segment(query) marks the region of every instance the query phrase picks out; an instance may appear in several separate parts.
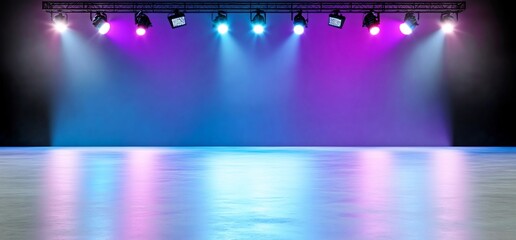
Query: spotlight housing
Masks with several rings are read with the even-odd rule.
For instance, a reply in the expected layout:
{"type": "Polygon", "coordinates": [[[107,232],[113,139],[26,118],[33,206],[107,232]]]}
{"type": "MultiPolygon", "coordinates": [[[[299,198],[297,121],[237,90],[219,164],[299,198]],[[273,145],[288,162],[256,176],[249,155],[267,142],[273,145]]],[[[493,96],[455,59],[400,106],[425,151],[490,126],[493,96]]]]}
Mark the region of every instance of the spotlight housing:
{"type": "Polygon", "coordinates": [[[344,23],[346,19],[345,16],[342,16],[339,11],[340,10],[334,10],[329,16],[329,18],[328,25],[331,26],[338,28],[342,28],[344,23]]]}
{"type": "Polygon", "coordinates": [[[152,26],[151,22],[149,18],[146,14],[141,11],[140,11],[135,14],[135,22],[137,26],[136,34],[140,36],[145,35],[147,29],[152,26]]]}
{"type": "Polygon", "coordinates": [[[97,12],[95,16],[92,21],[93,26],[96,28],[97,28],[98,32],[103,35],[108,33],[110,29],[110,25],[108,21],[107,22],[107,17],[106,13],[102,12],[97,12]]]}
{"type": "Polygon", "coordinates": [[[213,24],[214,28],[218,31],[219,34],[226,34],[229,30],[229,28],[227,20],[227,13],[223,11],[219,11],[217,14],[217,15],[213,20],[213,24]]]}
{"type": "Polygon", "coordinates": [[[413,30],[419,25],[415,16],[414,13],[410,12],[409,12],[405,14],[404,22],[399,26],[400,31],[405,35],[409,35],[412,34],[413,30]]]}
{"type": "Polygon", "coordinates": [[[303,34],[305,29],[307,26],[307,24],[308,20],[304,18],[300,9],[294,18],[293,17],[294,28],[294,30],[293,28],[295,34],[299,35],[303,34]]]}
{"type": "Polygon", "coordinates": [[[186,21],[184,13],[181,12],[177,9],[175,9],[173,14],[171,14],[168,16],[168,20],[172,28],[176,28],[181,27],[186,25],[186,21]]]}
{"type": "Polygon", "coordinates": [[[452,33],[454,30],[456,24],[456,20],[451,13],[447,12],[449,13],[443,13],[441,16],[441,28],[443,32],[448,33],[452,33]]]}
{"type": "Polygon", "coordinates": [[[68,26],[68,16],[65,14],[61,12],[60,11],[57,15],[53,16],[52,21],[53,19],[55,29],[59,32],[63,32],[67,30],[68,26]]]}
{"type": "Polygon", "coordinates": [[[363,20],[363,27],[367,27],[371,35],[377,35],[380,31],[379,25],[380,23],[380,18],[379,13],[377,13],[372,10],[365,15],[365,16],[363,20]]]}
{"type": "Polygon", "coordinates": [[[253,31],[257,34],[263,34],[266,24],[266,15],[263,11],[258,9],[256,12],[255,16],[253,17],[251,21],[253,29],[253,31]],[[263,12],[263,16],[262,14],[263,12]]]}

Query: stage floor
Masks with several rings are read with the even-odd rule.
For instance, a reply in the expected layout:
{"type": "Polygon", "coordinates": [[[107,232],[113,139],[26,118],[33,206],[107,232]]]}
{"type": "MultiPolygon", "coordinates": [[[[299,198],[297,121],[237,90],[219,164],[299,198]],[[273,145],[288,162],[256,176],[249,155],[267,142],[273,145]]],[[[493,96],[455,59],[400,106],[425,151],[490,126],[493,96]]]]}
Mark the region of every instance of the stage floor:
{"type": "Polygon", "coordinates": [[[516,235],[516,148],[344,148],[187,147],[183,148],[0,148],[0,239],[140,239],[144,240],[159,239],[374,239],[400,240],[405,239],[461,239],[514,239],[516,235]]]}

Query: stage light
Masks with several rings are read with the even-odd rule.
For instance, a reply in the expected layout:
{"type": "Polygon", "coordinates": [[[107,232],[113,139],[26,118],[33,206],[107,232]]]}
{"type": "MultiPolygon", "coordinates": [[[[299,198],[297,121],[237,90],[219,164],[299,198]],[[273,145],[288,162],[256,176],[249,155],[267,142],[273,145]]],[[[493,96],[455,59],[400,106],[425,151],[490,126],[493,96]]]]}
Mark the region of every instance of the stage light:
{"type": "Polygon", "coordinates": [[[94,27],[97,28],[98,32],[103,35],[110,31],[110,25],[107,20],[107,15],[103,12],[97,12],[95,16],[92,21],[94,27]]]}
{"type": "Polygon", "coordinates": [[[379,25],[380,23],[380,19],[379,14],[372,10],[366,14],[363,20],[363,27],[367,27],[371,35],[377,35],[380,31],[379,25]]]}
{"type": "Polygon", "coordinates": [[[300,35],[304,33],[304,31],[307,26],[307,20],[303,17],[302,12],[300,9],[297,14],[294,18],[293,20],[294,24],[294,29],[293,29],[295,34],[300,35]]]}
{"type": "Polygon", "coordinates": [[[451,13],[443,13],[441,16],[441,28],[443,32],[448,33],[452,33],[454,30],[456,22],[455,18],[453,17],[451,13]]]}
{"type": "Polygon", "coordinates": [[[227,13],[223,11],[219,11],[217,16],[213,21],[213,25],[217,30],[219,34],[226,34],[229,30],[229,26],[227,22],[227,13]]]}
{"type": "Polygon", "coordinates": [[[256,10],[256,15],[252,18],[251,22],[252,22],[253,31],[257,34],[263,34],[264,30],[265,30],[266,20],[266,16],[264,12],[260,10],[256,10]],[[260,14],[263,13],[264,13],[264,15],[260,14]]]}
{"type": "Polygon", "coordinates": [[[151,22],[149,18],[146,14],[141,11],[140,11],[135,14],[135,22],[137,26],[137,30],[136,31],[137,35],[141,36],[145,35],[147,29],[152,26],[151,22]]]}
{"type": "Polygon", "coordinates": [[[329,16],[329,23],[328,21],[329,26],[332,26],[338,28],[342,28],[346,18],[340,14],[339,10],[334,10],[329,16]]]}
{"type": "Polygon", "coordinates": [[[416,27],[418,24],[417,20],[414,14],[415,13],[407,12],[405,16],[404,21],[399,27],[400,31],[405,35],[410,35],[416,27]]]}
{"type": "Polygon", "coordinates": [[[172,28],[176,28],[187,25],[186,24],[186,21],[184,13],[180,12],[177,8],[174,12],[175,13],[168,16],[168,20],[172,28]]]}
{"type": "Polygon", "coordinates": [[[58,32],[63,32],[67,30],[68,26],[68,16],[65,14],[61,12],[60,12],[55,16],[53,17],[54,27],[58,32]]]}

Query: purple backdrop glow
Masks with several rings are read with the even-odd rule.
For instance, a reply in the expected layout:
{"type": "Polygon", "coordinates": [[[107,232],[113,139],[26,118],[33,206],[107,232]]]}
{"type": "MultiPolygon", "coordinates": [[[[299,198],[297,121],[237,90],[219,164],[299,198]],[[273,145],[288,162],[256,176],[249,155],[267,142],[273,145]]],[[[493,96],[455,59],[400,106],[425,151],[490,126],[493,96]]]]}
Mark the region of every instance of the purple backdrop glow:
{"type": "MultiPolygon", "coordinates": [[[[52,68],[59,80],[54,107],[52,140],[54,145],[450,145],[451,138],[443,87],[444,79],[460,72],[444,64],[461,65],[448,60],[467,56],[464,50],[480,41],[477,37],[488,30],[480,24],[473,30],[470,14],[472,10],[468,8],[460,17],[457,32],[451,36],[445,36],[439,30],[439,14],[421,14],[420,25],[411,36],[403,36],[398,29],[404,14],[382,14],[380,35],[372,36],[361,25],[363,14],[346,14],[347,19],[342,30],[327,26],[327,14],[310,14],[307,31],[301,36],[293,35],[290,14],[268,14],[266,33],[262,36],[255,36],[251,29],[248,14],[229,14],[230,33],[221,37],[212,28],[210,14],[187,14],[187,26],[171,30],[165,14],[148,14],[153,24],[144,37],[135,35],[134,14],[108,14],[112,30],[105,36],[97,34],[86,14],[69,14],[70,29],[61,35],[52,31],[47,21],[43,32],[49,49],[60,54],[52,56],[55,63],[52,68]]],[[[41,12],[41,19],[48,21],[48,14],[41,12]]]]}

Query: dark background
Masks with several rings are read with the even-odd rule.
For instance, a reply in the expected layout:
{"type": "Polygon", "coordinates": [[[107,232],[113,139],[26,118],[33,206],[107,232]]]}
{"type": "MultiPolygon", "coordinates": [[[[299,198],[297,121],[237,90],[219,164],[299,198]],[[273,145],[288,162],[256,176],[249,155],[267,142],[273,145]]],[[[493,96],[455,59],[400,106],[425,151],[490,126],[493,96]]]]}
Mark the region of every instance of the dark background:
{"type": "MultiPolygon", "coordinates": [[[[487,53],[482,61],[492,64],[483,73],[475,76],[484,81],[475,81],[475,84],[465,85],[461,75],[449,75],[445,77],[447,81],[448,103],[453,141],[453,145],[460,146],[516,146],[516,91],[514,71],[514,51],[513,47],[514,39],[509,31],[512,24],[510,8],[499,1],[485,1],[481,4],[496,17],[496,21],[489,23],[501,30],[505,29],[490,37],[497,46],[495,51],[487,53]]],[[[1,15],[2,29],[2,34],[0,76],[0,146],[45,146],[51,144],[51,126],[53,79],[52,73],[48,71],[35,59],[21,59],[17,56],[27,51],[42,51],[46,46],[34,44],[38,39],[31,39],[28,29],[19,29],[16,21],[30,21],[31,15],[23,12],[35,1],[4,1],[4,10],[1,15]]],[[[449,65],[460,64],[460,59],[454,59],[455,63],[449,65]]],[[[467,2],[468,6],[475,2],[467,2]]],[[[480,52],[483,46],[478,46],[480,52]]]]}
{"type": "Polygon", "coordinates": [[[6,1],[2,2],[5,11],[0,16],[4,29],[1,39],[0,86],[0,109],[2,116],[0,120],[0,145],[11,146],[46,146],[50,144],[50,136],[51,96],[52,84],[43,84],[53,78],[36,59],[26,58],[19,58],[27,52],[43,47],[32,45],[37,39],[31,38],[30,29],[24,29],[19,26],[30,26],[30,24],[20,24],[31,21],[31,16],[24,10],[31,7],[34,1],[21,1],[6,1]]]}
{"type": "MultiPolygon", "coordinates": [[[[453,144],[460,146],[512,146],[516,145],[516,98],[514,52],[514,35],[507,30],[507,25],[511,20],[511,12],[508,6],[503,1],[477,1],[482,3],[486,10],[492,12],[495,17],[492,28],[497,28],[496,35],[490,36],[498,47],[494,54],[487,55],[482,59],[486,64],[493,63],[491,68],[475,77],[483,80],[474,85],[464,84],[460,76],[449,76],[447,81],[452,83],[448,85],[450,104],[450,113],[452,117],[453,144]],[[494,93],[486,95],[487,91],[494,93]]],[[[466,1],[469,6],[478,2],[466,1]]],[[[483,46],[479,46],[475,51],[482,51],[483,46]]],[[[480,16],[477,21],[482,21],[480,16]]]]}

